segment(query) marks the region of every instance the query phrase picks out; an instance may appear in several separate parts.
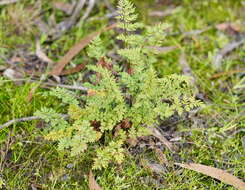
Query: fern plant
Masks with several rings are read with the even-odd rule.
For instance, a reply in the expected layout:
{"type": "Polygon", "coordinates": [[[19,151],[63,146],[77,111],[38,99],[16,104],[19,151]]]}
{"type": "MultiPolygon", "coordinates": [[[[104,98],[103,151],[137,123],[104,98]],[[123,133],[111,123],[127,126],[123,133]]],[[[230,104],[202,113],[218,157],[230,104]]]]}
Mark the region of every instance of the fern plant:
{"type": "Polygon", "coordinates": [[[116,51],[122,58],[122,62],[112,65],[111,60],[106,57],[106,49],[103,45],[102,40],[98,37],[91,43],[88,49],[88,55],[93,59],[97,60],[97,64],[89,65],[88,68],[94,73],[90,78],[90,83],[85,84],[88,89],[87,96],[83,95],[81,102],[72,92],[58,88],[49,93],[61,99],[68,106],[69,122],[63,119],[55,112],[51,109],[45,108],[35,114],[44,119],[51,124],[47,129],[45,138],[51,140],[58,141],[58,146],[60,150],[68,150],[73,155],[86,154],[86,149],[90,146],[94,147],[96,152],[93,168],[100,169],[107,167],[110,162],[122,163],[128,139],[136,139],[141,136],[150,135],[149,127],[157,126],[160,120],[166,119],[176,113],[181,114],[184,110],[188,111],[200,105],[199,101],[195,100],[188,78],[184,76],[176,75],[165,76],[164,78],[158,78],[152,64],[158,60],[154,57],[156,53],[152,47],[161,45],[164,39],[164,30],[170,25],[164,24],[159,24],[156,26],[147,26],[137,21],[134,5],[127,0],[119,0],[118,7],[118,22],[117,26],[123,30],[122,34],[118,35],[117,39],[124,42],[124,47],[116,51]],[[139,34],[134,31],[139,29],[143,32],[139,34]]]}

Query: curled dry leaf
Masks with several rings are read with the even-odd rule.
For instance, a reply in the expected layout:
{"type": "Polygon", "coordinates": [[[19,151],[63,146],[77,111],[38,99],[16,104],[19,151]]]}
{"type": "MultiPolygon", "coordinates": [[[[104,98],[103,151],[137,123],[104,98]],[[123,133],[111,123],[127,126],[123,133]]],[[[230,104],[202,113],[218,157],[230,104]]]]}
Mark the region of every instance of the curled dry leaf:
{"type": "Polygon", "coordinates": [[[174,152],[175,150],[175,149],[172,143],[167,140],[160,132],[160,131],[155,128],[151,127],[149,127],[150,130],[153,136],[160,140],[170,151],[174,152]]]}
{"type": "Polygon", "coordinates": [[[175,165],[177,165],[183,168],[184,168],[196,171],[209,176],[213,178],[217,179],[225,183],[233,186],[239,190],[245,190],[245,184],[243,181],[223,170],[219,169],[213,167],[200,164],[197,164],[193,163],[187,164],[175,163],[175,165]]]}
{"type": "Polygon", "coordinates": [[[41,59],[41,60],[51,64],[55,63],[49,58],[48,57],[43,51],[41,48],[40,42],[38,40],[36,43],[36,56],[41,59]]]}
{"type": "Polygon", "coordinates": [[[89,176],[89,190],[102,190],[102,189],[98,184],[95,179],[91,170],[90,169],[89,176]]]}

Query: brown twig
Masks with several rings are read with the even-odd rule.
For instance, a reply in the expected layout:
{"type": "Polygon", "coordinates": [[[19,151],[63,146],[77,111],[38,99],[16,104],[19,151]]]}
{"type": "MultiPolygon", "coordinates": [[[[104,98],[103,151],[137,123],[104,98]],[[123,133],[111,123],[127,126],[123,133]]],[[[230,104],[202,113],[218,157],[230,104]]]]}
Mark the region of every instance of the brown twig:
{"type": "Polygon", "coordinates": [[[207,31],[211,29],[211,27],[207,27],[199,30],[193,30],[185,32],[182,34],[185,38],[186,37],[194,36],[202,34],[202,33],[207,31]]]}
{"type": "Polygon", "coordinates": [[[164,47],[158,46],[147,46],[147,48],[156,50],[158,53],[167,53],[176,49],[178,49],[178,47],[176,46],[162,46],[164,47]]]}
{"type": "MultiPolygon", "coordinates": [[[[31,116],[29,117],[24,117],[22,118],[9,120],[9,121],[1,125],[0,126],[0,130],[1,130],[12,125],[13,124],[20,122],[30,121],[35,120],[41,120],[41,117],[37,116],[31,116]]],[[[66,118],[69,116],[66,114],[62,114],[61,117],[66,118]]]]}
{"type": "Polygon", "coordinates": [[[1,125],[0,126],[0,130],[1,130],[15,123],[27,121],[36,120],[42,119],[40,117],[36,116],[29,116],[31,117],[26,117],[17,119],[13,119],[1,125]]]}
{"type": "Polygon", "coordinates": [[[217,68],[218,68],[222,65],[221,64],[223,57],[229,53],[243,44],[245,40],[243,39],[242,39],[238,41],[236,40],[235,40],[231,42],[230,42],[223,47],[215,56],[213,60],[213,65],[217,68]]]}
{"type": "Polygon", "coordinates": [[[241,69],[237,70],[233,70],[224,72],[222,72],[215,74],[211,77],[210,78],[210,79],[214,79],[227,75],[233,75],[233,74],[245,72],[245,69],[241,69]]]}
{"type": "Polygon", "coordinates": [[[89,89],[85,87],[81,86],[74,86],[68,85],[58,84],[54,84],[46,82],[47,83],[42,83],[41,86],[47,86],[58,87],[70,89],[83,91],[87,92],[89,89]]]}
{"type": "Polygon", "coordinates": [[[95,4],[95,0],[89,0],[87,9],[86,10],[81,20],[84,21],[89,15],[93,8],[95,4]]]}
{"type": "Polygon", "coordinates": [[[213,28],[210,26],[205,28],[198,30],[200,29],[183,32],[179,32],[166,34],[168,35],[166,36],[174,36],[181,35],[183,38],[195,36],[202,34],[202,33],[207,31],[213,28]]]}

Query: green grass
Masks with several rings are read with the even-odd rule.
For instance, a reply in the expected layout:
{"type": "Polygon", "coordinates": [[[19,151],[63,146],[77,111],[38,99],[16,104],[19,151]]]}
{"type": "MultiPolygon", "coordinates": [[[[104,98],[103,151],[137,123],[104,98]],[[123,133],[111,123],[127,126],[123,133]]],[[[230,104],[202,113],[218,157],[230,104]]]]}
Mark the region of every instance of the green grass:
{"type": "MultiPolygon", "coordinates": [[[[134,156],[129,156],[122,166],[111,165],[107,170],[93,172],[97,181],[104,189],[133,189],[137,190],[166,189],[172,190],[185,189],[206,189],[221,190],[234,188],[202,174],[174,166],[173,162],[195,162],[227,170],[241,179],[245,179],[245,160],[244,156],[245,150],[242,140],[245,134],[244,97],[244,87],[239,89],[234,88],[244,79],[241,74],[225,75],[216,79],[210,80],[211,76],[218,72],[212,65],[212,59],[218,49],[233,38],[215,29],[215,24],[226,22],[239,22],[245,19],[241,9],[245,4],[238,0],[234,1],[230,0],[226,1],[172,1],[181,8],[175,13],[164,18],[151,18],[143,12],[146,8],[150,10],[157,9],[161,10],[165,9],[167,5],[157,6],[153,5],[151,1],[135,1],[141,16],[147,23],[165,21],[172,24],[171,32],[180,32],[180,35],[166,37],[166,45],[176,45],[185,51],[186,57],[196,77],[200,92],[209,100],[207,105],[196,115],[188,119],[184,117],[176,124],[169,125],[176,128],[176,132],[182,139],[177,144],[179,151],[171,154],[166,148],[163,152],[167,158],[169,163],[164,174],[156,174],[139,164],[140,160],[145,159],[151,161],[158,162],[157,156],[150,150],[146,148],[140,153],[134,156]],[[183,38],[182,32],[204,28],[211,25],[209,30],[195,37],[183,38]],[[161,180],[162,186],[154,185],[154,181],[161,180]]],[[[31,121],[16,124],[0,131],[1,156],[0,163],[0,185],[2,180],[7,189],[27,189],[34,185],[43,189],[84,189],[88,189],[87,175],[91,164],[86,161],[90,159],[85,156],[72,158],[59,152],[54,145],[42,138],[43,124],[38,121],[31,121]],[[66,167],[72,164],[71,168],[66,167]]],[[[18,118],[32,115],[37,110],[44,106],[49,106],[61,112],[63,107],[60,102],[50,97],[44,97],[41,93],[45,90],[37,89],[31,102],[27,102],[27,97],[33,85],[29,84],[24,84],[20,86],[15,85],[10,82],[4,82],[0,87],[0,124],[14,118],[18,118]]],[[[49,45],[44,43],[42,47],[47,47],[49,56],[56,60],[61,56],[76,42],[90,32],[105,26],[107,21],[93,19],[84,24],[80,24],[58,40],[49,45]]],[[[32,50],[35,46],[34,36],[36,28],[17,34],[5,30],[1,32],[0,36],[9,36],[4,43],[8,48],[0,48],[0,52],[6,52],[9,47],[16,49],[18,44],[29,44],[32,50]]],[[[155,66],[160,76],[173,73],[182,73],[178,61],[181,51],[177,49],[169,53],[161,55],[158,62],[155,66]]],[[[245,57],[244,45],[232,52],[230,57],[225,58],[221,71],[228,71],[242,68],[242,61],[245,57]],[[238,58],[232,58],[233,54],[238,58]]],[[[81,52],[73,61],[74,65],[86,60],[85,52],[81,52]]],[[[8,16],[5,8],[1,8],[0,21],[6,20],[8,16]]],[[[112,45],[109,35],[102,35],[108,46],[112,45]]],[[[49,16],[51,5],[47,2],[43,2],[48,6],[46,16],[49,16]]],[[[61,19],[63,15],[57,12],[57,18],[61,19]]],[[[74,80],[77,78],[72,76],[69,80],[74,80]]],[[[94,11],[93,18],[98,15],[94,11]]],[[[102,7],[101,12],[105,11],[102,7]]],[[[1,60],[1,64],[5,62],[1,60]]]]}

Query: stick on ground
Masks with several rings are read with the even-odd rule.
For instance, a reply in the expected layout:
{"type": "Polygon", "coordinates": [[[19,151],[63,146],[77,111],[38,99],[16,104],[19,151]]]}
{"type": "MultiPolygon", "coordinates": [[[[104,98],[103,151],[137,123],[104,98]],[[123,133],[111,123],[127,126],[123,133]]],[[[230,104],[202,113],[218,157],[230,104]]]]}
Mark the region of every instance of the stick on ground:
{"type": "Polygon", "coordinates": [[[221,67],[222,63],[223,57],[240,46],[244,43],[245,40],[243,39],[242,39],[238,41],[234,40],[236,41],[232,41],[224,46],[215,56],[213,60],[213,64],[217,69],[221,67]]]}
{"type": "Polygon", "coordinates": [[[7,122],[2,125],[0,125],[0,130],[1,130],[15,123],[27,121],[36,120],[42,119],[40,117],[36,116],[29,116],[31,117],[26,117],[17,119],[13,119],[7,122]]]}
{"type": "MultiPolygon", "coordinates": [[[[30,121],[35,120],[41,120],[41,117],[37,116],[31,116],[29,117],[24,117],[22,118],[9,120],[9,121],[1,125],[0,126],[0,130],[1,130],[12,125],[13,124],[20,122],[30,121]]],[[[66,118],[69,116],[66,114],[60,115],[64,118],[66,118]]]]}

